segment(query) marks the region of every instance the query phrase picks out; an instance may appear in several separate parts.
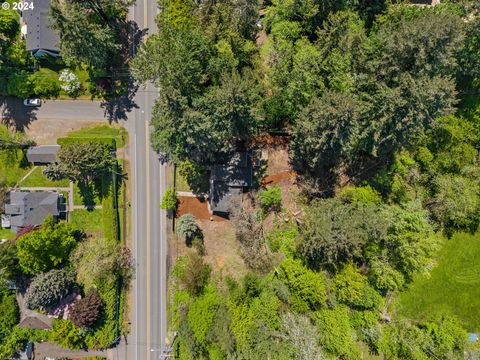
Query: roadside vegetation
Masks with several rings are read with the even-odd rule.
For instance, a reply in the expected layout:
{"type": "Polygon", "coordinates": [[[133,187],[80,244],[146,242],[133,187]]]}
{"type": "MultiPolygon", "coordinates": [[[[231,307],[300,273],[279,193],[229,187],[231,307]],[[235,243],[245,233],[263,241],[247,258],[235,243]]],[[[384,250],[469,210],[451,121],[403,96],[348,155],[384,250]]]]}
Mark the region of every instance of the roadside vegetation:
{"type": "Polygon", "coordinates": [[[473,1],[442,1],[441,5],[419,7],[403,2],[333,2],[272,1],[260,8],[265,17],[260,21],[257,1],[198,4],[182,0],[163,0],[158,21],[160,30],[143,44],[131,66],[138,81],[155,83],[160,91],[153,117],[152,146],[175,163],[181,174],[181,189],[192,188],[208,176],[209,167],[228,158],[236,150],[254,148],[260,135],[286,133],[291,170],[295,171],[299,193],[295,200],[295,213],[286,204],[283,191],[274,186],[252,190],[242,204],[232,204],[231,222],[235,228],[238,250],[248,271],[234,277],[226,275],[222,266],[206,261],[209,249],[203,242],[201,221],[186,213],[177,220],[177,235],[186,242],[186,251],[176,262],[171,274],[170,326],[178,335],[173,352],[178,359],[360,359],[370,355],[394,359],[459,359],[476,344],[467,343],[467,332],[479,332],[475,308],[475,255],[480,217],[479,152],[480,7],[473,1]]]}

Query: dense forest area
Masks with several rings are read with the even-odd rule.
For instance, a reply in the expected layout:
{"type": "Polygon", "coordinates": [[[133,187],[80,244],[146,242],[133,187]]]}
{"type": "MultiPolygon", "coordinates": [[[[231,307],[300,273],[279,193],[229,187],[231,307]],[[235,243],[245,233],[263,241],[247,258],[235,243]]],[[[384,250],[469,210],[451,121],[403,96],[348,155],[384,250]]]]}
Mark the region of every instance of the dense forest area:
{"type": "Polygon", "coordinates": [[[192,251],[177,261],[171,280],[175,290],[171,307],[172,325],[179,333],[174,352],[179,359],[355,359],[382,356],[388,359],[462,359],[467,348],[467,332],[479,331],[449,312],[434,311],[424,320],[396,316],[394,299],[407,290],[418,275],[430,272],[436,265],[439,251],[459,232],[477,233],[480,202],[479,161],[480,109],[478,101],[480,74],[480,7],[476,1],[444,1],[438,6],[413,6],[410,2],[368,1],[273,0],[261,6],[254,0],[220,1],[162,0],[158,19],[159,33],[148,38],[131,65],[138,80],[155,82],[160,94],[154,109],[153,146],[182,168],[192,183],[203,176],[208,166],[240,147],[247,147],[257,134],[280,131],[290,135],[289,151],[292,165],[300,175],[302,221],[277,221],[274,230],[263,230],[262,221],[269,212],[282,213],[281,199],[266,190],[232,216],[243,258],[250,271],[240,279],[228,278],[206,264],[200,251],[192,251]]]}

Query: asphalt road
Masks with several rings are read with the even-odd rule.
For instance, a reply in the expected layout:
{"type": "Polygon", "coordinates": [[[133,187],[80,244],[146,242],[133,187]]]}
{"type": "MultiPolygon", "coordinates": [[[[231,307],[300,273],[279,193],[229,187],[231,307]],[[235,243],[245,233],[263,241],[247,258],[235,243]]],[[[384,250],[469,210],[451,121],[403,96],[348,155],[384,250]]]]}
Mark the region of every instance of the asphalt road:
{"type": "MultiPolygon", "coordinates": [[[[165,215],[160,206],[165,187],[165,166],[161,165],[158,154],[151,149],[150,142],[150,122],[153,104],[159,92],[151,85],[139,88],[134,99],[137,106],[129,115],[125,125],[130,135],[130,154],[133,184],[132,206],[133,212],[133,238],[134,254],[137,264],[135,280],[133,284],[132,327],[126,351],[126,359],[131,360],[148,360],[161,358],[165,346],[167,333],[166,324],[166,261],[167,253],[165,215]]],[[[148,29],[147,33],[151,34],[157,30],[154,19],[157,13],[157,4],[155,0],[137,0],[136,4],[131,8],[129,15],[130,20],[134,20],[140,29],[148,29]]]]}

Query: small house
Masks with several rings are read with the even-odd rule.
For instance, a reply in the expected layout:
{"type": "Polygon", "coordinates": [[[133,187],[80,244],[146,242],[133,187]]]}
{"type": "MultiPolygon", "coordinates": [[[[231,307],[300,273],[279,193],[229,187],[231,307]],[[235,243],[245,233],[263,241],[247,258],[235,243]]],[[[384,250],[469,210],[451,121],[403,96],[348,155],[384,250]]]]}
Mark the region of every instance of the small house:
{"type": "Polygon", "coordinates": [[[21,191],[9,191],[7,202],[5,205],[5,215],[9,220],[12,231],[16,232],[20,229],[29,225],[33,226],[42,224],[47,216],[51,215],[55,217],[61,217],[66,211],[66,205],[63,195],[52,191],[27,192],[21,191]]]}
{"type": "Polygon", "coordinates": [[[235,199],[241,199],[245,190],[246,191],[252,186],[253,180],[253,170],[251,153],[246,152],[235,152],[226,163],[216,164],[211,168],[209,202],[210,213],[222,216],[228,216],[230,212],[230,206],[235,199]]]}
{"type": "Polygon", "coordinates": [[[55,162],[57,158],[57,154],[60,149],[60,145],[47,145],[45,146],[38,146],[30,147],[27,151],[27,158],[29,162],[35,165],[48,165],[55,162]]]}

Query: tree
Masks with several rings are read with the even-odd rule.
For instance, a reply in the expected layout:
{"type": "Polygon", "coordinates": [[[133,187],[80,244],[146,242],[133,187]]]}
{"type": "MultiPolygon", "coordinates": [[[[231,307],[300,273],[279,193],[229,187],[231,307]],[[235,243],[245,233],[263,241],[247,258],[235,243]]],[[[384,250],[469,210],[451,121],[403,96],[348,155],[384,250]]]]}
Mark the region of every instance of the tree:
{"type": "Polygon", "coordinates": [[[457,95],[452,78],[436,76],[431,78],[426,76],[419,75],[415,77],[407,73],[402,73],[397,80],[398,85],[394,87],[389,87],[382,83],[378,83],[378,89],[373,96],[372,103],[365,117],[370,120],[364,124],[359,150],[375,155],[388,156],[399,150],[416,146],[425,138],[426,132],[432,128],[436,118],[453,113],[457,95]]]}
{"type": "Polygon", "coordinates": [[[24,99],[29,97],[34,94],[34,85],[32,82],[28,73],[24,71],[18,71],[11,74],[8,78],[7,92],[9,95],[24,99]]]}
{"type": "Polygon", "coordinates": [[[110,145],[96,142],[88,142],[84,143],[66,144],[60,150],[57,155],[57,163],[49,165],[44,171],[44,174],[52,180],[56,180],[66,178],[72,181],[90,182],[96,179],[99,179],[110,174],[116,160],[114,158],[111,152],[112,150],[110,145]]]}
{"type": "Polygon", "coordinates": [[[70,320],[55,319],[53,323],[53,327],[49,335],[49,340],[62,346],[68,349],[81,349],[85,346],[84,343],[84,339],[82,335],[81,329],[77,328],[70,320]]]}
{"type": "Polygon", "coordinates": [[[327,297],[326,283],[325,276],[321,273],[317,273],[308,269],[298,260],[286,259],[281,263],[280,268],[279,277],[287,286],[291,294],[290,302],[293,309],[298,312],[304,313],[312,310],[316,310],[326,303],[327,297]]]}
{"type": "Polygon", "coordinates": [[[214,289],[209,289],[194,301],[190,307],[188,313],[188,320],[191,328],[195,336],[200,343],[206,343],[207,334],[209,330],[213,325],[215,320],[215,316],[220,304],[220,298],[214,289]]]}
{"type": "Polygon", "coordinates": [[[0,12],[0,34],[10,40],[14,40],[18,34],[20,30],[20,25],[18,20],[18,16],[14,10],[6,11],[4,10],[0,12]]]}
{"type": "Polygon", "coordinates": [[[352,264],[347,264],[335,277],[333,280],[333,289],[338,301],[358,309],[379,309],[383,302],[382,297],[369,285],[367,277],[359,273],[357,268],[352,264]]]}
{"type": "Polygon", "coordinates": [[[62,269],[60,270],[53,270],[41,274],[34,278],[27,291],[25,297],[25,303],[28,308],[34,310],[38,309],[44,311],[54,308],[66,295],[68,295],[74,284],[74,274],[68,269],[62,269]]]}
{"type": "Polygon", "coordinates": [[[92,0],[88,1],[79,1],[75,0],[61,1],[55,0],[52,4],[50,14],[53,21],[52,26],[60,35],[60,46],[63,57],[75,63],[85,63],[95,68],[104,69],[116,58],[116,53],[120,48],[120,44],[118,38],[116,24],[122,16],[121,12],[126,10],[131,1],[116,2],[103,0],[99,1],[92,0]]]}
{"type": "Polygon", "coordinates": [[[318,331],[318,335],[320,343],[329,353],[348,359],[355,359],[359,357],[359,351],[355,344],[353,330],[350,323],[347,307],[342,306],[338,306],[332,309],[322,309],[314,313],[315,320],[318,331]]]}
{"type": "Polygon", "coordinates": [[[166,189],[166,190],[162,199],[161,208],[172,212],[176,210],[178,202],[178,201],[176,194],[174,187],[166,189]]]}
{"type": "Polygon", "coordinates": [[[308,169],[313,171],[338,165],[340,161],[351,155],[356,146],[359,135],[359,123],[361,112],[361,103],[357,101],[350,95],[328,92],[320,98],[314,98],[311,102],[299,115],[293,129],[293,141],[291,145],[291,154],[294,159],[307,165],[308,169]]]}
{"type": "Polygon", "coordinates": [[[76,278],[78,282],[88,289],[98,287],[107,284],[112,284],[118,276],[122,276],[125,284],[128,284],[132,274],[133,261],[129,252],[119,244],[97,237],[92,237],[79,243],[78,247],[72,252],[70,259],[76,270],[76,278]]]}
{"type": "Polygon", "coordinates": [[[282,198],[281,189],[275,185],[274,187],[270,187],[260,192],[259,196],[261,205],[264,213],[268,213],[271,210],[277,212],[281,210],[282,198]]]}
{"type": "Polygon", "coordinates": [[[80,328],[88,327],[94,324],[97,320],[99,316],[101,310],[103,306],[102,301],[97,291],[92,287],[86,294],[84,298],[78,300],[74,303],[70,313],[70,319],[74,325],[80,328]]]}
{"type": "Polygon", "coordinates": [[[202,257],[195,252],[189,251],[185,257],[180,261],[177,270],[177,275],[180,285],[192,295],[196,296],[202,292],[207,283],[210,276],[211,269],[209,265],[205,263],[202,257]]]}
{"type": "Polygon", "coordinates": [[[70,253],[76,245],[76,231],[71,224],[62,222],[57,224],[52,216],[48,216],[45,220],[41,229],[29,233],[19,238],[16,243],[20,267],[25,274],[36,274],[47,271],[56,267],[66,264],[70,253]]]}
{"type": "Polygon", "coordinates": [[[300,256],[311,266],[317,268],[335,269],[345,263],[352,261],[360,263],[364,260],[363,253],[365,246],[369,243],[386,236],[388,225],[383,217],[379,207],[369,204],[354,203],[350,204],[343,204],[337,199],[315,200],[307,211],[304,225],[299,229],[302,240],[299,247],[300,256]]]}
{"type": "Polygon", "coordinates": [[[447,174],[449,175],[439,175],[435,180],[435,194],[430,205],[431,210],[436,219],[442,224],[456,228],[465,228],[474,231],[478,226],[478,213],[480,205],[479,192],[478,184],[474,181],[462,176],[447,174]]]}
{"type": "Polygon", "coordinates": [[[193,215],[189,214],[186,214],[177,219],[177,229],[176,231],[178,235],[185,236],[187,240],[188,240],[194,237],[200,230],[197,223],[196,219],[193,215]]]}
{"type": "Polygon", "coordinates": [[[375,27],[376,31],[374,37],[380,49],[379,58],[376,63],[376,71],[387,84],[391,85],[401,79],[404,74],[408,73],[414,78],[427,76],[431,79],[440,76],[447,76],[454,75],[457,66],[456,57],[457,51],[462,48],[465,35],[461,17],[453,12],[431,8],[418,9],[402,6],[400,7],[391,7],[389,12],[379,18],[375,27]]]}
{"type": "Polygon", "coordinates": [[[20,270],[16,247],[14,243],[10,242],[3,243],[5,244],[0,244],[0,290],[6,287],[10,281],[14,281],[16,276],[20,274],[20,270]]]}
{"type": "Polygon", "coordinates": [[[326,357],[322,348],[318,343],[317,338],[317,330],[315,326],[307,316],[289,312],[288,312],[282,316],[281,325],[281,336],[285,342],[294,349],[295,359],[302,360],[324,360],[326,357]]]}

